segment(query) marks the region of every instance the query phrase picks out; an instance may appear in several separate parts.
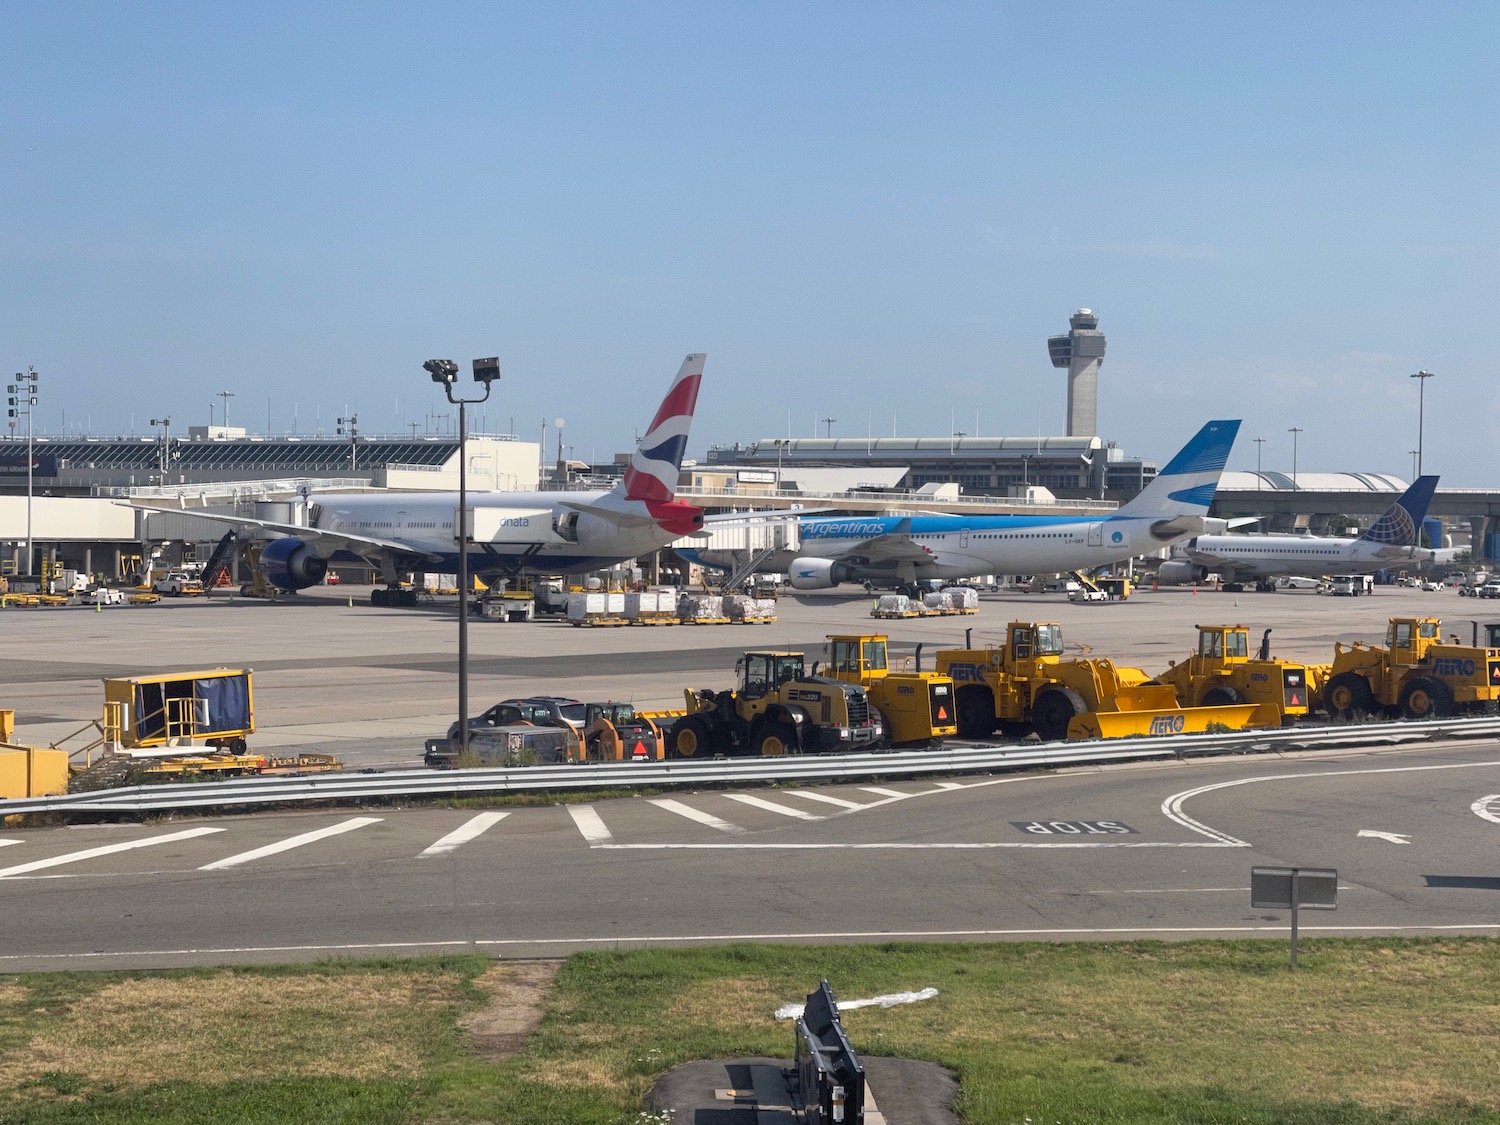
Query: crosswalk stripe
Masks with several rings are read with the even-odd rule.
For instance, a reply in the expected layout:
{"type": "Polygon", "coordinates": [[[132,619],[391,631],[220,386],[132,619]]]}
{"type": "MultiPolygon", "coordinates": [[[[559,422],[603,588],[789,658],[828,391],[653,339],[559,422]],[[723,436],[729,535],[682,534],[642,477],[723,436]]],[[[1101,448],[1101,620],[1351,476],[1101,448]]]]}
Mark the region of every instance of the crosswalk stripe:
{"type": "Polygon", "coordinates": [[[567,809],[576,826],[587,842],[593,846],[613,843],[613,837],[592,805],[568,805],[567,809]]]}
{"type": "Polygon", "coordinates": [[[751,795],[741,794],[725,794],[728,798],[748,805],[802,820],[813,821],[824,819],[824,817],[812,815],[800,809],[792,808],[751,795]]]}
{"type": "Polygon", "coordinates": [[[859,803],[813,791],[795,789],[783,791],[790,795],[794,795],[806,799],[833,805],[852,810],[866,807],[859,803]]]}
{"type": "Polygon", "coordinates": [[[0,869],[0,878],[18,875],[114,853],[197,837],[224,831],[217,827],[200,827],[159,836],[102,846],[0,869]]]}
{"type": "Polygon", "coordinates": [[[444,836],[422,852],[417,858],[432,857],[452,852],[462,845],[476,838],[510,814],[508,811],[480,813],[452,832],[444,836]]]}
{"type": "Polygon", "coordinates": [[[0,847],[23,844],[25,841],[17,840],[0,840],[0,847]]]}
{"type": "Polygon", "coordinates": [[[913,795],[908,793],[887,788],[877,787],[860,787],[863,791],[887,797],[899,797],[903,798],[913,795]]]}
{"type": "Polygon", "coordinates": [[[934,783],[939,789],[950,790],[966,788],[966,786],[962,783],[950,781],[939,781],[934,783]]]}
{"type": "Polygon", "coordinates": [[[365,817],[355,817],[337,824],[291,837],[266,846],[241,853],[201,866],[198,870],[219,870],[237,866],[261,858],[293,849],[323,839],[355,830],[373,824],[381,822],[383,818],[365,817]]]}
{"type": "Polygon", "coordinates": [[[736,835],[745,833],[746,829],[705,812],[691,807],[671,799],[652,799],[651,803],[665,810],[724,832],[736,835]]]}

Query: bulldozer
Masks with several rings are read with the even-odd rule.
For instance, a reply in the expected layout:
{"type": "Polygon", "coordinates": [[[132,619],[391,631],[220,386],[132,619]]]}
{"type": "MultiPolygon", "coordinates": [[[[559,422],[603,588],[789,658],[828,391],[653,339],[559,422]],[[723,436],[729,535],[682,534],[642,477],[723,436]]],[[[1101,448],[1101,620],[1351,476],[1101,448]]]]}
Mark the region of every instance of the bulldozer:
{"type": "Polygon", "coordinates": [[[1500,696],[1500,648],[1443,643],[1439,618],[1390,618],[1384,648],[1357,642],[1348,647],[1336,643],[1334,660],[1321,698],[1332,719],[1347,721],[1366,716],[1386,714],[1412,719],[1442,718],[1465,712],[1492,713],[1500,696]]]}
{"type": "Polygon", "coordinates": [[[887,734],[863,687],[831,678],[806,674],[803,653],[762,651],[745,653],[738,661],[739,688],[721,691],[685,689],[686,713],[674,724],[671,747],[677,757],[722,754],[780,755],[813,751],[854,750],[881,746],[887,734]]]}
{"type": "Polygon", "coordinates": [[[1190,733],[1216,729],[1243,730],[1257,707],[1251,703],[1182,707],[1171,684],[1154,683],[1146,672],[1102,658],[1064,660],[1061,628],[1057,623],[1013,622],[1007,626],[1006,643],[981,649],[940,650],[936,657],[937,670],[955,681],[958,733],[961,738],[986,738],[997,729],[1010,738],[1034,733],[1044,741],[1190,733]]]}
{"type": "Polygon", "coordinates": [[[890,670],[888,656],[888,638],[884,635],[841,634],[827,636],[825,673],[833,678],[865,688],[871,704],[879,713],[886,731],[886,741],[893,746],[927,746],[957,733],[954,683],[949,676],[920,670],[920,644],[914,670],[890,670]]]}
{"type": "Polygon", "coordinates": [[[630,703],[601,702],[585,704],[585,719],[583,731],[583,745],[585,761],[647,761],[663,758],[665,750],[665,742],[660,729],[652,720],[636,712],[630,703]]]}
{"type": "Polygon", "coordinates": [[[1168,670],[1155,678],[1155,682],[1173,685],[1179,704],[1198,707],[1253,703],[1257,706],[1247,725],[1256,728],[1277,728],[1291,725],[1309,712],[1314,681],[1320,682],[1326,666],[1311,666],[1270,658],[1270,629],[1265,630],[1256,658],[1250,658],[1248,629],[1242,625],[1198,625],[1198,650],[1183,663],[1172,661],[1168,670]]]}

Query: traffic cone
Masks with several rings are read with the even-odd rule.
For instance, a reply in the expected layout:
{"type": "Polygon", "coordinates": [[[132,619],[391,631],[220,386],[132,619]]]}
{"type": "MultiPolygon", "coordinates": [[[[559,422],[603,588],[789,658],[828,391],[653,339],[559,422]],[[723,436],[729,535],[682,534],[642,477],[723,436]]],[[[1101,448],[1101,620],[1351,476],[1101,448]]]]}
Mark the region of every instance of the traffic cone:
{"type": "Polygon", "coordinates": [[[348,600],[348,607],[353,609],[353,604],[352,595],[349,595],[348,600]]]}
{"type": "Polygon", "coordinates": [[[102,602],[96,602],[96,613],[102,612],[102,602]]]}
{"type": "Polygon", "coordinates": [[[1196,584],[1194,584],[1192,588],[1192,595],[1196,597],[1197,589],[1196,584]]]}

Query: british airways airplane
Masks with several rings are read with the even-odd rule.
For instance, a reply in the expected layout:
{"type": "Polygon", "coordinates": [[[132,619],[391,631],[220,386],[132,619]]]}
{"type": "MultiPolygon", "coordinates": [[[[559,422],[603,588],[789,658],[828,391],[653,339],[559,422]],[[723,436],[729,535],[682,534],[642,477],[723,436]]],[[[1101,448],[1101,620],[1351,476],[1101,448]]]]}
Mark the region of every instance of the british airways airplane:
{"type": "MultiPolygon", "coordinates": [[[[467,566],[477,576],[581,573],[623,563],[702,530],[706,516],[701,508],[674,498],[704,368],[705,354],[687,355],[621,480],[610,491],[469,492],[471,532],[467,566]]],[[[376,565],[391,589],[373,591],[371,601],[378,605],[400,603],[402,591],[394,589],[402,573],[412,571],[457,572],[457,493],[446,492],[322,494],[311,507],[307,526],[195,511],[193,515],[241,528],[280,534],[261,553],[259,565],[265,580],[282,591],[296,591],[322,582],[330,561],[342,557],[376,565]]]]}
{"type": "MultiPolygon", "coordinates": [[[[1227,529],[1227,521],[1206,518],[1240,423],[1236,420],[1209,421],[1139,495],[1110,515],[1080,516],[929,515],[801,518],[799,552],[765,560],[765,569],[787,571],[791,585],[798,590],[827,590],[847,581],[910,586],[923,579],[951,580],[986,574],[1041,574],[1090,569],[1161,549],[1190,536],[1227,529]]],[[[679,548],[677,552],[712,565],[725,565],[715,552],[679,548]]]]}
{"type": "Polygon", "coordinates": [[[1439,478],[1431,475],[1419,477],[1359,538],[1329,538],[1306,535],[1201,535],[1188,540],[1181,549],[1185,559],[1172,559],[1162,564],[1158,575],[1163,582],[1202,582],[1210,572],[1219,574],[1224,590],[1240,590],[1246,579],[1255,580],[1257,591],[1274,590],[1269,579],[1284,575],[1314,576],[1369,573],[1380,569],[1433,562],[1436,552],[1420,547],[1420,531],[1439,478]]]}

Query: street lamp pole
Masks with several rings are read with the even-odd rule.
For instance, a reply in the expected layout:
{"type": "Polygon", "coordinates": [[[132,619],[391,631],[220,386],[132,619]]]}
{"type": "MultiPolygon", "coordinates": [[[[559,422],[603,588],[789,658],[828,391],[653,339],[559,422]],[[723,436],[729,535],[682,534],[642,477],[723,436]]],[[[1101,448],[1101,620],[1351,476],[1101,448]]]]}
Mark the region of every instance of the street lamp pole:
{"type": "Polygon", "coordinates": [[[1417,476],[1421,476],[1423,465],[1422,451],[1423,445],[1424,411],[1424,401],[1425,381],[1433,377],[1435,373],[1424,370],[1420,370],[1409,377],[1419,380],[1419,441],[1417,455],[1417,476]]]}
{"type": "Polygon", "coordinates": [[[1419,468],[1419,463],[1420,451],[1416,449],[1408,451],[1413,458],[1413,481],[1420,475],[1419,468]]]}
{"type": "Polygon", "coordinates": [[[217,392],[217,396],[224,400],[223,405],[223,415],[222,426],[227,429],[229,416],[228,412],[229,408],[229,399],[235,397],[234,393],[227,390],[223,390],[217,392]]]}
{"type": "Polygon", "coordinates": [[[1263,445],[1267,439],[1263,437],[1258,437],[1253,439],[1257,446],[1257,491],[1261,491],[1262,485],[1261,475],[1262,455],[1263,445]]]}
{"type": "Polygon", "coordinates": [[[1292,476],[1294,489],[1298,489],[1297,460],[1297,443],[1298,435],[1304,430],[1299,427],[1292,427],[1288,430],[1293,434],[1293,469],[1292,476]]]}
{"type": "Polygon", "coordinates": [[[14,419],[18,410],[24,409],[27,419],[27,461],[26,576],[30,576],[33,571],[33,535],[32,512],[34,459],[33,454],[33,426],[32,417],[37,401],[37,385],[38,377],[34,367],[28,366],[26,373],[16,372],[16,383],[8,388],[11,396],[8,401],[10,417],[14,419]]]}
{"type": "Polygon", "coordinates": [[[467,676],[468,668],[468,608],[470,583],[467,556],[469,532],[466,480],[467,451],[466,446],[466,405],[485,402],[489,397],[493,382],[500,374],[498,357],[473,360],[473,374],[475,381],[484,384],[483,397],[468,399],[453,396],[458,369],[457,364],[450,360],[434,359],[423,364],[434,382],[443,385],[448,401],[459,406],[459,502],[455,530],[458,547],[458,580],[459,592],[458,615],[458,714],[460,759],[466,757],[469,745],[467,676]]]}
{"type": "Polygon", "coordinates": [[[776,492],[781,493],[782,483],[783,452],[790,439],[772,439],[772,444],[777,448],[776,492]]]}

